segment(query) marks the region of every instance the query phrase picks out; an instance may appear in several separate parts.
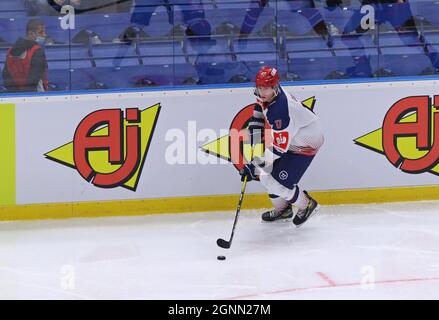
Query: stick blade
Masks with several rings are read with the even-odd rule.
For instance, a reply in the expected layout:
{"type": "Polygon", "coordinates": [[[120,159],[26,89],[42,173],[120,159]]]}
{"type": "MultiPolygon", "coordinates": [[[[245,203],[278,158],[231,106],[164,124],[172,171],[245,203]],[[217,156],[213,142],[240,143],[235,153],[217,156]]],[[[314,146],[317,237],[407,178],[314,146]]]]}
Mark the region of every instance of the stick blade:
{"type": "Polygon", "coordinates": [[[227,241],[223,239],[219,238],[218,240],[217,238],[217,245],[222,248],[227,249],[231,248],[230,247],[230,242],[227,241]]]}

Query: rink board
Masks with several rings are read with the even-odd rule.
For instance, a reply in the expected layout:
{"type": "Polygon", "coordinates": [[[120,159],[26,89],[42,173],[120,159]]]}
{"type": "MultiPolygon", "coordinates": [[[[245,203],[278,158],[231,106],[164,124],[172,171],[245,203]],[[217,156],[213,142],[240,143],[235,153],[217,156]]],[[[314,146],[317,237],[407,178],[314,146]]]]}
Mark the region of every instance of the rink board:
{"type": "MultiPolygon", "coordinates": [[[[229,210],[235,207],[241,184],[236,168],[224,159],[230,155],[222,144],[226,140],[215,141],[226,136],[232,124],[245,119],[245,112],[239,112],[255,101],[251,87],[215,89],[82,94],[68,96],[56,95],[28,97],[1,97],[0,146],[3,151],[1,159],[0,219],[119,215],[178,212],[229,210]],[[133,160],[127,160],[128,149],[133,160]]],[[[314,192],[322,204],[329,204],[438,199],[439,151],[434,144],[436,121],[435,94],[439,94],[437,81],[395,82],[297,86],[283,87],[319,115],[325,135],[325,143],[302,180],[300,186],[314,192]],[[384,135],[383,122],[394,106],[412,97],[422,97],[409,103],[430,101],[428,123],[412,109],[401,116],[400,122],[418,123],[417,132],[405,137],[395,136],[395,149],[405,159],[429,158],[424,167],[415,172],[405,172],[390,162],[381,142],[384,135]],[[429,130],[427,145],[419,146],[417,136],[423,134],[422,130],[429,130]]],[[[270,203],[259,183],[249,183],[247,192],[251,195],[245,203],[250,208],[268,207],[270,203]]]]}

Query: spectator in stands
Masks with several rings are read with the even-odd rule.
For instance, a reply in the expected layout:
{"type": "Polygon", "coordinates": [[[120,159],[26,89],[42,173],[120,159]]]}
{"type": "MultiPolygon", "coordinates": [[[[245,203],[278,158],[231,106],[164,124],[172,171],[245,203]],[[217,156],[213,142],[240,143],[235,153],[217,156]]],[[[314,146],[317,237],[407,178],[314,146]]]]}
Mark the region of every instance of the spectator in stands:
{"type": "Polygon", "coordinates": [[[48,68],[43,45],[47,36],[45,29],[45,25],[43,21],[35,19],[30,19],[26,28],[27,33],[26,38],[19,38],[13,46],[8,51],[5,66],[3,72],[4,85],[9,92],[43,92],[48,90],[48,68]]]}

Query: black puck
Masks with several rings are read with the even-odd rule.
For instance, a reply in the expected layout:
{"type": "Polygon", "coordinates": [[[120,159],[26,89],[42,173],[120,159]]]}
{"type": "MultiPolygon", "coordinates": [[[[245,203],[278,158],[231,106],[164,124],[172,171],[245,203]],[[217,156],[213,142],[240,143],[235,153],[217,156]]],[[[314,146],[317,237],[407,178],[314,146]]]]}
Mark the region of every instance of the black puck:
{"type": "Polygon", "coordinates": [[[227,258],[224,256],[218,256],[217,259],[220,260],[224,260],[227,258]]]}

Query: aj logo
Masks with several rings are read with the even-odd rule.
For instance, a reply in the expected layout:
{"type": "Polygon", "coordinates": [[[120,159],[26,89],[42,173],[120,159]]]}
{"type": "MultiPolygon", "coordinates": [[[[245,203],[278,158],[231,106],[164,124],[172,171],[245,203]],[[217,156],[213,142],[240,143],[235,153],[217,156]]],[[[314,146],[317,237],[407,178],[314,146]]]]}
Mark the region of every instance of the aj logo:
{"type": "Polygon", "coordinates": [[[439,96],[434,96],[434,101],[433,105],[429,96],[414,96],[404,98],[396,102],[389,110],[384,119],[382,128],[376,130],[354,140],[356,144],[385,155],[390,163],[404,172],[414,174],[429,172],[439,175],[439,96]]]}
{"type": "MultiPolygon", "coordinates": [[[[248,126],[249,121],[253,115],[254,104],[250,104],[239,111],[233,120],[230,126],[230,134],[224,136],[214,141],[209,142],[200,148],[205,152],[226,160],[232,163],[237,170],[241,170],[246,162],[248,162],[251,154],[251,140],[248,134],[241,134],[248,126]]],[[[273,145],[271,134],[265,134],[264,142],[256,145],[252,156],[259,157],[263,156],[265,148],[265,145],[273,145]]],[[[313,110],[315,105],[316,100],[314,96],[303,101],[302,102],[303,107],[313,110]]],[[[281,142],[286,141],[288,137],[279,137],[281,142]]],[[[270,127],[268,123],[266,123],[264,128],[269,129],[270,127]]],[[[277,139],[276,134],[273,139],[277,139]]]]}
{"type": "Polygon", "coordinates": [[[46,158],[74,168],[87,181],[100,188],[112,188],[120,186],[136,191],[138,182],[154,131],[160,110],[160,103],[142,111],[136,108],[129,108],[125,110],[125,117],[122,109],[107,109],[95,111],[84,118],[77,127],[74,136],[73,141],[46,154],[46,158]]]}

